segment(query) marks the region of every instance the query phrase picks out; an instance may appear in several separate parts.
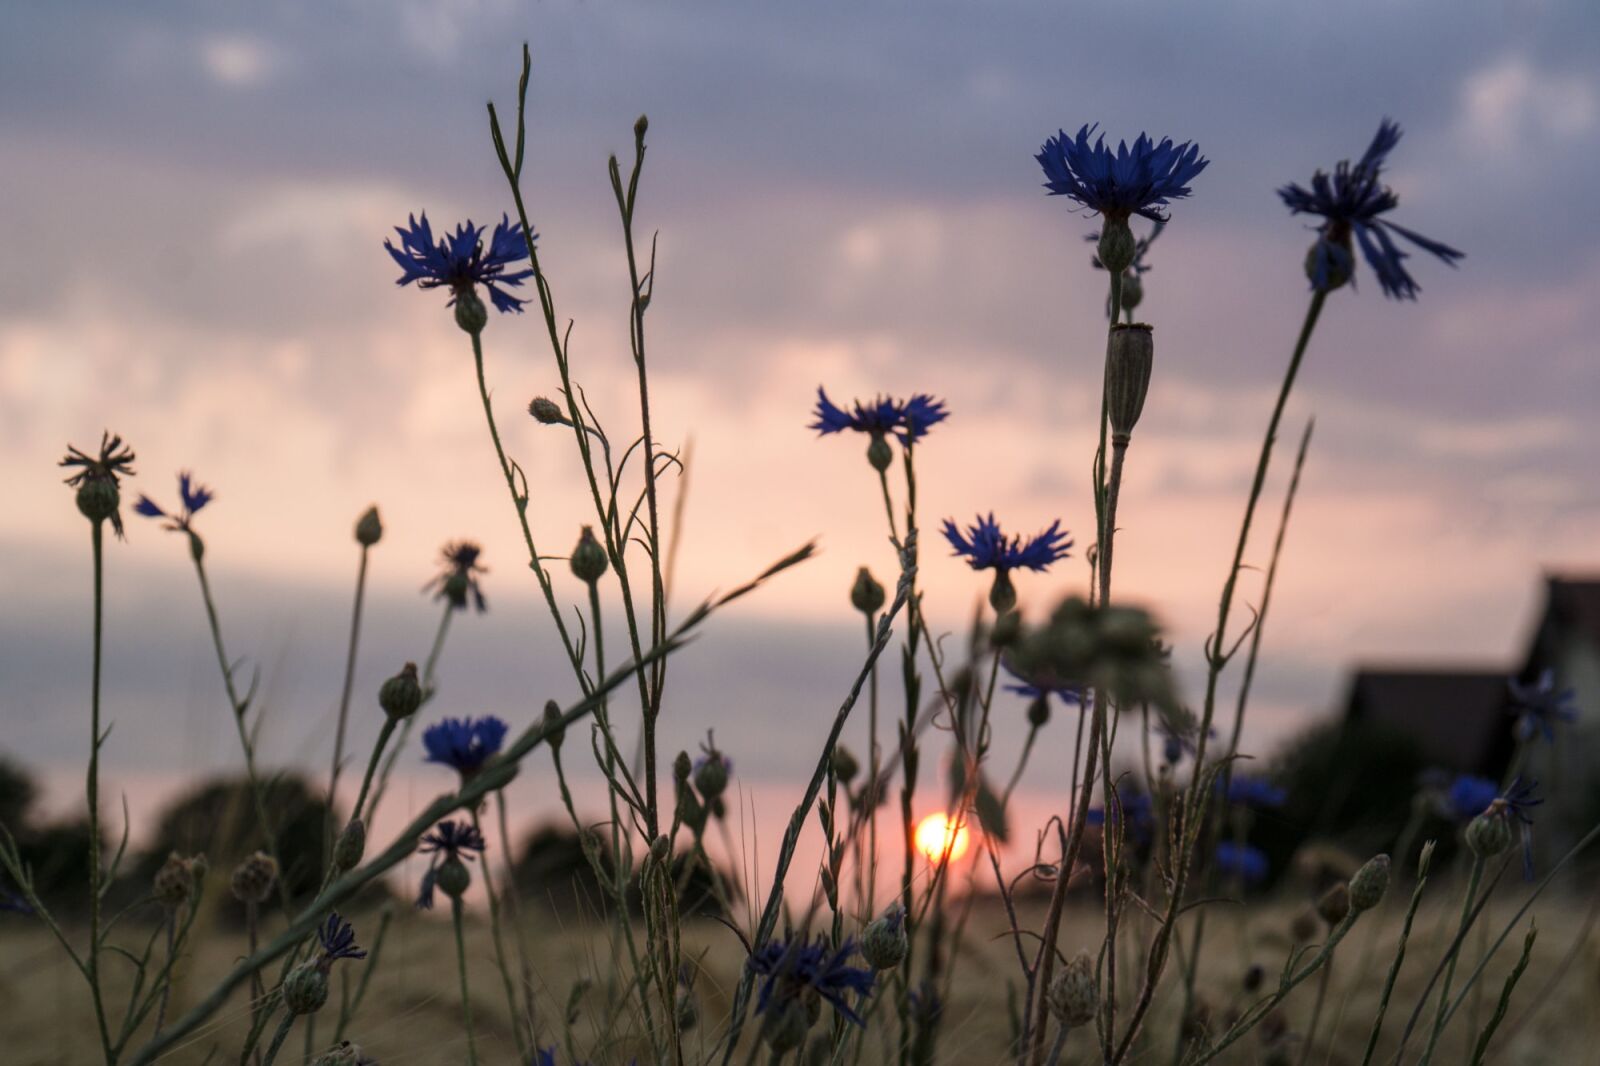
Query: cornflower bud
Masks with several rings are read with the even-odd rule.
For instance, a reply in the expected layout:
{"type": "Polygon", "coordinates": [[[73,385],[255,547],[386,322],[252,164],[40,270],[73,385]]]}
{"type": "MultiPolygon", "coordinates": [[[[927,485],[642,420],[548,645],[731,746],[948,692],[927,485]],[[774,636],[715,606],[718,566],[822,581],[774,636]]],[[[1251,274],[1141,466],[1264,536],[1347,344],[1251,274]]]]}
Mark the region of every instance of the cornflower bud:
{"type": "Polygon", "coordinates": [[[694,784],[702,796],[709,802],[716,800],[726,788],[729,779],[731,766],[728,761],[713,745],[705,747],[705,753],[696,766],[694,774],[694,784]]]}
{"type": "Polygon", "coordinates": [[[1126,442],[1139,419],[1145,402],[1153,367],[1153,331],[1147,325],[1117,325],[1112,327],[1108,348],[1106,375],[1106,397],[1107,411],[1114,438],[1126,442]]]}
{"type": "Polygon", "coordinates": [[[278,875],[278,866],[271,856],[258,850],[240,862],[231,874],[230,885],[232,895],[242,903],[263,903],[270,895],[278,875]]]}
{"type": "Polygon", "coordinates": [[[674,780],[681,786],[688,783],[693,769],[692,759],[686,751],[680,750],[673,763],[674,780]]]}
{"type": "Polygon", "coordinates": [[[548,700],[543,711],[544,739],[554,752],[559,749],[564,741],[565,733],[565,727],[560,706],[553,700],[548,700]]]}
{"type": "Polygon", "coordinates": [[[1464,835],[1467,843],[1477,857],[1488,859],[1508,850],[1513,841],[1513,832],[1509,819],[1502,810],[1492,806],[1489,810],[1477,816],[1468,825],[1464,835]]]}
{"type": "Polygon", "coordinates": [[[1142,281],[1136,271],[1132,270],[1124,271],[1121,299],[1121,305],[1124,312],[1132,311],[1142,302],[1143,294],[1142,281]]]}
{"type": "Polygon", "coordinates": [[[452,899],[458,900],[464,895],[470,885],[471,879],[469,870],[459,857],[451,855],[440,864],[435,873],[434,885],[452,899]]]}
{"type": "Polygon", "coordinates": [[[1357,914],[1377,906],[1385,894],[1389,880],[1391,860],[1387,854],[1379,854],[1368,861],[1353,875],[1349,883],[1350,907],[1357,914]]]}
{"type": "Polygon", "coordinates": [[[197,880],[205,871],[204,856],[185,858],[173,851],[154,876],[153,883],[153,895],[162,905],[170,910],[175,910],[193,897],[197,880]]]}
{"type": "Polygon", "coordinates": [[[893,461],[893,451],[883,433],[875,431],[872,435],[866,454],[870,465],[881,474],[888,470],[893,461]]]}
{"type": "Polygon", "coordinates": [[[529,413],[536,421],[546,425],[569,425],[570,421],[559,405],[547,397],[540,396],[533,399],[529,406],[529,413]]]}
{"type": "Polygon", "coordinates": [[[376,505],[370,507],[362,514],[355,527],[355,537],[358,543],[365,547],[370,547],[377,544],[381,538],[383,529],[376,505]]]}
{"type": "Polygon", "coordinates": [[[1259,964],[1252,964],[1245,972],[1242,983],[1243,988],[1246,993],[1254,993],[1260,988],[1265,976],[1264,968],[1259,964]]]}
{"type": "Polygon", "coordinates": [[[853,607],[869,617],[881,610],[886,601],[886,593],[884,587],[876,581],[866,567],[860,567],[850,593],[850,600],[853,607]]]}
{"type": "Polygon", "coordinates": [[[608,560],[605,548],[598,541],[591,526],[585,525],[582,529],[579,542],[571,554],[570,564],[573,574],[592,588],[608,570],[608,560]]]}
{"type": "Polygon", "coordinates": [[[909,950],[909,942],[905,927],[905,910],[899,903],[891,906],[868,926],[861,938],[860,949],[863,957],[874,970],[893,970],[901,964],[909,950]]]}
{"type": "Polygon", "coordinates": [[[415,663],[407,662],[400,673],[386,680],[380,688],[379,701],[381,707],[389,717],[397,721],[408,718],[418,710],[423,700],[423,691],[419,681],[415,663]]]}
{"type": "Polygon", "coordinates": [[[1137,254],[1137,242],[1126,218],[1106,218],[1097,246],[1097,256],[1106,270],[1114,275],[1120,275],[1131,266],[1137,254]]]}
{"type": "Polygon", "coordinates": [[[847,785],[855,778],[860,768],[859,762],[852,752],[842,744],[836,744],[831,759],[832,768],[837,779],[847,785]]]}
{"type": "Polygon", "coordinates": [[[363,819],[354,818],[349,821],[340,834],[333,849],[332,860],[334,867],[341,872],[349,871],[359,865],[364,854],[366,839],[366,833],[363,819]]]}
{"type": "Polygon", "coordinates": [[[457,289],[455,295],[455,321],[462,330],[474,336],[479,335],[487,323],[488,317],[487,309],[478,296],[474,288],[469,285],[457,289]]]}
{"type": "Polygon", "coordinates": [[[1086,951],[1080,951],[1056,976],[1049,991],[1049,1005],[1063,1025],[1070,1028],[1084,1025],[1094,1020],[1098,1007],[1098,992],[1093,961],[1086,951]]]}
{"type": "Polygon", "coordinates": [[[1047,696],[1041,695],[1032,700],[1027,709],[1027,720],[1031,728],[1036,729],[1043,728],[1049,721],[1051,712],[1047,696]]]}
{"type": "Polygon", "coordinates": [[[285,1008],[292,1015],[312,1014],[321,1009],[328,999],[328,972],[314,960],[308,960],[295,967],[283,981],[282,995],[285,1008]]]}

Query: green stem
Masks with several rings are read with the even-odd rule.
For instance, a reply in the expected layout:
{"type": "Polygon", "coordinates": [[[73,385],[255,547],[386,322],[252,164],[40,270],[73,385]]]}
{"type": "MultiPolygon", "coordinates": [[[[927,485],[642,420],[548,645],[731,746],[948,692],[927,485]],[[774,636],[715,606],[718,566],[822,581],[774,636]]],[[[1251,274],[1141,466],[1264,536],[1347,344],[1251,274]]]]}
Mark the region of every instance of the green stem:
{"type": "MultiPolygon", "coordinates": [[[[489,902],[491,934],[496,964],[501,976],[508,1008],[508,1013],[518,1051],[518,1062],[525,1061],[529,1054],[524,1038],[524,1031],[520,1021],[516,986],[507,963],[500,917],[499,897],[490,869],[490,860],[485,855],[482,866],[486,894],[489,902]]],[[[472,813],[474,828],[482,835],[479,812],[475,808],[472,813]]],[[[506,860],[509,869],[510,858],[508,853],[506,860]]]]}
{"type": "Polygon", "coordinates": [[[449,628],[454,609],[447,599],[428,657],[425,662],[421,683],[423,698],[418,712],[408,717],[400,729],[400,735],[376,780],[376,784],[368,808],[370,821],[376,822],[376,814],[399,755],[406,748],[410,733],[419,716],[420,709],[431,701],[437,689],[435,679],[436,669],[449,628]]]}
{"type": "MultiPolygon", "coordinates": [[[[1379,1040],[1385,1017],[1404,958],[1414,919],[1420,904],[1428,876],[1425,863],[1418,875],[1418,880],[1411,897],[1397,945],[1394,959],[1388,972],[1360,1066],[1370,1066],[1379,1040]]],[[[1425,854],[1431,850],[1425,847],[1425,854]]]]}
{"type": "Polygon", "coordinates": [[[294,1024],[295,1017],[293,1013],[286,1012],[268,1048],[265,1059],[265,1066],[272,1066],[278,1053],[285,1042],[294,1024]]]}
{"type": "Polygon", "coordinates": [[[1445,1029],[1450,1003],[1450,993],[1460,954],[1460,949],[1469,926],[1475,917],[1473,907],[1481,882],[1485,864],[1484,856],[1475,854],[1463,903],[1455,944],[1446,966],[1439,995],[1438,1007],[1428,1043],[1418,1065],[1425,1066],[1430,1062],[1445,1029]]]}
{"type": "Polygon", "coordinates": [[[370,757],[351,816],[352,821],[360,817],[378,765],[380,757],[396,727],[396,719],[386,715],[385,720],[370,757]]]}
{"type": "Polygon", "coordinates": [[[463,906],[459,896],[452,896],[452,919],[457,952],[458,970],[464,1020],[468,1043],[468,1066],[477,1066],[477,1057],[472,1009],[469,992],[464,937],[463,914],[463,906]]]}
{"type": "MultiPolygon", "coordinates": [[[[338,782],[342,766],[349,708],[353,689],[353,679],[357,656],[369,555],[369,546],[362,544],[347,650],[347,654],[330,773],[328,793],[328,846],[330,856],[333,843],[333,814],[338,782]]],[[[352,817],[359,816],[359,805],[352,817]]],[[[369,769],[368,780],[372,776],[369,769]]]]}
{"type": "Polygon", "coordinates": [[[100,721],[101,710],[103,622],[103,520],[91,522],[93,569],[93,654],[91,712],[91,754],[87,774],[88,832],[88,853],[90,869],[90,936],[84,967],[90,990],[105,1058],[108,1064],[115,1060],[100,984],[99,954],[101,946],[102,878],[99,815],[99,752],[102,741],[100,721]]]}

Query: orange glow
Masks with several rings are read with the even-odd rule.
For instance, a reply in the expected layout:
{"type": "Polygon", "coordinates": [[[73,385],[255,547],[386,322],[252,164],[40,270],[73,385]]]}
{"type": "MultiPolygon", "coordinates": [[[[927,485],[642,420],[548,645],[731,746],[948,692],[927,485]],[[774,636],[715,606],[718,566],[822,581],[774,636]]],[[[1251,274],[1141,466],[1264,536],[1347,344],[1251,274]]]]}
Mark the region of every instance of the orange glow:
{"type": "Polygon", "coordinates": [[[917,826],[915,832],[915,842],[917,849],[933,863],[938,863],[944,860],[947,850],[950,863],[959,860],[966,852],[969,845],[969,833],[964,820],[958,823],[952,823],[943,812],[936,812],[925,817],[917,826]]]}

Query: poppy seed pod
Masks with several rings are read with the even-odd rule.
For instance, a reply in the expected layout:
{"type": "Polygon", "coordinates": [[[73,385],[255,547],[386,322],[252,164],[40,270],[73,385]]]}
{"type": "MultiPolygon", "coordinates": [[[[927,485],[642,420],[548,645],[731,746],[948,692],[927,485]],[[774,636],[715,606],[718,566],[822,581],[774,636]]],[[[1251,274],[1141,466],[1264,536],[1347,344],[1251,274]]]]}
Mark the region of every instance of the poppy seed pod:
{"type": "Polygon", "coordinates": [[[407,662],[400,673],[386,680],[380,688],[379,701],[381,707],[389,717],[398,721],[409,717],[419,709],[424,698],[415,663],[407,662]]]}
{"type": "Polygon", "coordinates": [[[1114,440],[1119,438],[1125,444],[1139,419],[1145,402],[1153,367],[1153,334],[1150,326],[1140,325],[1114,325],[1109,338],[1106,373],[1106,405],[1114,440]]]}
{"type": "Polygon", "coordinates": [[[1350,880],[1349,885],[1350,904],[1353,911],[1359,913],[1375,907],[1382,900],[1389,882],[1391,860],[1387,854],[1378,854],[1362,866],[1350,880]]]}
{"type": "Polygon", "coordinates": [[[365,547],[371,547],[379,542],[383,533],[383,529],[376,505],[369,507],[361,516],[355,528],[355,537],[358,543],[365,547]]]}

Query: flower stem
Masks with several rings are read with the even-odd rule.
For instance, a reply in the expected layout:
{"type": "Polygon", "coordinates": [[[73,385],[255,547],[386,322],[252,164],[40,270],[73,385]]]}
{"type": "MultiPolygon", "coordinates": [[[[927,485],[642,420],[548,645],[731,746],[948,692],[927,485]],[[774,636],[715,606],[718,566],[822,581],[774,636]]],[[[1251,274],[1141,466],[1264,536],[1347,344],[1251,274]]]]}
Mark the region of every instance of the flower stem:
{"type": "Polygon", "coordinates": [[[99,752],[102,741],[100,722],[101,705],[103,623],[103,520],[91,522],[93,569],[93,650],[91,716],[91,754],[87,772],[88,842],[90,906],[90,936],[84,967],[90,990],[103,1049],[107,1063],[114,1061],[109,1031],[100,984],[99,957],[101,942],[102,861],[98,803],[99,793],[99,752]]]}
{"type": "Polygon", "coordinates": [[[296,1016],[292,1013],[286,1012],[278,1027],[268,1048],[264,1062],[264,1066],[272,1066],[277,1055],[292,1029],[296,1016]]]}
{"type": "MultiPolygon", "coordinates": [[[[333,811],[344,754],[344,746],[363,611],[363,604],[370,548],[363,543],[361,550],[344,674],[328,788],[328,855],[330,855],[334,840],[333,811]]],[[[351,817],[359,816],[359,804],[351,817]]],[[[369,768],[368,781],[372,777],[369,768]]]]}
{"type": "MultiPolygon", "coordinates": [[[[351,816],[352,821],[360,817],[378,766],[380,757],[396,727],[396,719],[386,715],[385,720],[370,757],[351,816]]],[[[330,791],[330,809],[332,795],[330,791]]]]}
{"type": "Polygon", "coordinates": [[[469,992],[464,939],[463,906],[459,897],[452,897],[452,919],[457,951],[458,969],[464,1020],[468,1043],[468,1066],[477,1066],[477,1057],[472,1010],[469,992]]]}
{"type": "Polygon", "coordinates": [[[1435,1020],[1428,1043],[1418,1065],[1425,1066],[1430,1062],[1440,1040],[1449,1016],[1447,1012],[1450,1005],[1450,992],[1460,954],[1460,948],[1467,929],[1475,917],[1473,907],[1482,880],[1485,864],[1484,856],[1475,854],[1462,906],[1462,910],[1455,945],[1444,972],[1435,1020]]]}

